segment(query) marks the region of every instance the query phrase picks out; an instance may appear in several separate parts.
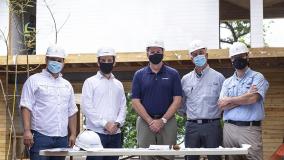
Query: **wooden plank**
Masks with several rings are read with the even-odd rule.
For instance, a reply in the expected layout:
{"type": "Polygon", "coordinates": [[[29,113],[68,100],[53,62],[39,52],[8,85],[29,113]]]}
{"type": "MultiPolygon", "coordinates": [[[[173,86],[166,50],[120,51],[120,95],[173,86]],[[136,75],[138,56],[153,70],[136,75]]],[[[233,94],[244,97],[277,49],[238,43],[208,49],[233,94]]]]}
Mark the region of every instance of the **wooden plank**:
{"type": "MultiPolygon", "coordinates": [[[[250,49],[251,52],[250,57],[253,58],[261,58],[284,57],[284,48],[254,48],[250,49]]],[[[123,52],[117,54],[117,62],[146,62],[149,60],[148,59],[145,52],[123,52]]],[[[75,54],[69,54],[67,58],[66,59],[66,63],[97,63],[96,53],[92,53],[86,54],[77,53],[75,54]]],[[[166,61],[172,61],[189,60],[187,50],[177,50],[175,51],[166,51],[164,59],[166,61]]],[[[209,49],[208,51],[209,55],[209,59],[228,59],[228,49],[209,49]]],[[[45,64],[45,55],[29,55],[29,64],[45,64]]],[[[18,64],[22,65],[26,64],[26,60],[27,56],[25,55],[18,55],[17,60],[18,64]]],[[[6,63],[6,56],[0,56],[0,65],[5,65],[6,63]]],[[[13,66],[15,57],[13,59],[13,56],[9,56],[8,64],[13,66]]]]}

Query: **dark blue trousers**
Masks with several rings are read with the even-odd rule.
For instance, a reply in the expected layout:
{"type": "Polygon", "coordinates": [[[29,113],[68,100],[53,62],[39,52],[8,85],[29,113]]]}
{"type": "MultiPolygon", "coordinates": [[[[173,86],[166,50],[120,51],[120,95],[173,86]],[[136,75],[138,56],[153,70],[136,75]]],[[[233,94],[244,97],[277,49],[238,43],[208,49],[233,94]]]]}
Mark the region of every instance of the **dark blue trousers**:
{"type": "Polygon", "coordinates": [[[65,157],[54,157],[40,156],[39,153],[40,150],[54,148],[67,148],[68,146],[68,140],[67,136],[63,137],[52,137],[44,135],[36,131],[32,131],[33,135],[34,135],[33,140],[34,138],[34,143],[30,150],[30,159],[33,160],[65,160],[65,157]]]}

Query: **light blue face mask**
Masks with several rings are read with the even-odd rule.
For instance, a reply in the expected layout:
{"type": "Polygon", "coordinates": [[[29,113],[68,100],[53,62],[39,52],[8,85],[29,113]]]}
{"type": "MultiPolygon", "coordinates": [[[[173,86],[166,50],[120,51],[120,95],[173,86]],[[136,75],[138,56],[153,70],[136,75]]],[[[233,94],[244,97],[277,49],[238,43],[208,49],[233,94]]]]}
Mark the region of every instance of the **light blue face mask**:
{"type": "Polygon", "coordinates": [[[201,67],[205,65],[207,60],[206,59],[205,55],[199,55],[193,58],[193,60],[194,64],[198,67],[201,67]]]}
{"type": "Polygon", "coordinates": [[[47,67],[50,72],[55,74],[60,72],[61,71],[63,67],[63,63],[62,63],[55,61],[48,61],[48,67],[47,67]]]}

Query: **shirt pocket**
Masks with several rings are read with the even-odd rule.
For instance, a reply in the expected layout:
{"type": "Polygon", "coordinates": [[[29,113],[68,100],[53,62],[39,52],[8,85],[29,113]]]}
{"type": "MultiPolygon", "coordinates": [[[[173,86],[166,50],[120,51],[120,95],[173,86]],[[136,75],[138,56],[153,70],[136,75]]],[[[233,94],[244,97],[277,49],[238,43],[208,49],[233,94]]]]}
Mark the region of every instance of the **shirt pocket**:
{"type": "Polygon", "coordinates": [[[37,95],[37,97],[39,101],[47,102],[51,102],[55,100],[54,99],[56,98],[56,90],[54,89],[57,89],[53,87],[48,85],[43,84],[39,84],[39,86],[37,92],[38,97],[37,95]]]}
{"type": "Polygon", "coordinates": [[[187,86],[183,87],[183,91],[186,97],[189,98],[191,95],[192,97],[193,87],[192,85],[185,85],[187,86]]]}
{"type": "Polygon", "coordinates": [[[230,85],[232,86],[228,86],[228,95],[225,96],[232,97],[237,96],[236,93],[236,85],[230,85]]]}
{"type": "Polygon", "coordinates": [[[70,89],[67,85],[63,85],[59,87],[59,91],[60,95],[61,103],[63,106],[68,106],[71,96],[72,91],[71,88],[70,89]]]}
{"type": "Polygon", "coordinates": [[[220,87],[218,86],[220,86],[218,82],[213,82],[209,84],[210,92],[208,93],[212,94],[209,96],[215,97],[219,97],[220,91],[220,87]]]}
{"type": "Polygon", "coordinates": [[[240,94],[242,95],[246,93],[250,90],[251,87],[253,82],[253,78],[251,77],[248,78],[243,82],[241,86],[242,86],[240,89],[240,94]]]}

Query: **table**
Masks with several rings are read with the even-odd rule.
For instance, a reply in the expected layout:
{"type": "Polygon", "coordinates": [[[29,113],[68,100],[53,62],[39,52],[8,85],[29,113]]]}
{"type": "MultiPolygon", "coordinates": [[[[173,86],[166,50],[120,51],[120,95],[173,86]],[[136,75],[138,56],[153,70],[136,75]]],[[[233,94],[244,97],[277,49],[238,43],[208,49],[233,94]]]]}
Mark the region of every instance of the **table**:
{"type": "Polygon", "coordinates": [[[167,156],[172,155],[176,156],[195,155],[243,155],[248,154],[248,150],[251,146],[247,144],[243,144],[241,148],[225,148],[221,147],[217,148],[183,148],[179,150],[165,149],[160,149],[138,148],[111,148],[97,149],[93,151],[86,151],[78,150],[80,151],[70,148],[56,148],[52,149],[40,150],[40,155],[45,156],[167,156]]]}

